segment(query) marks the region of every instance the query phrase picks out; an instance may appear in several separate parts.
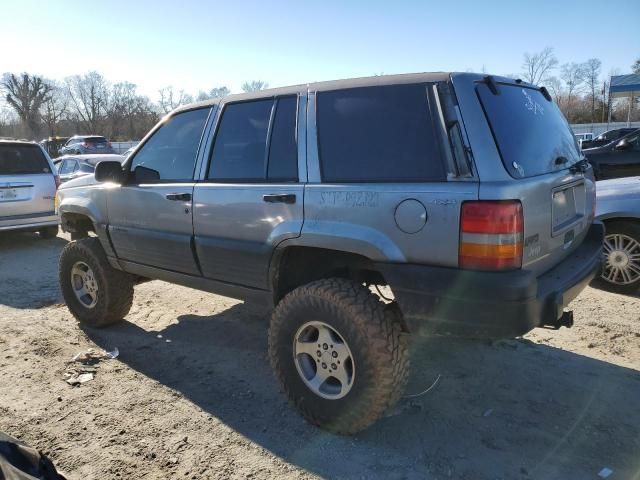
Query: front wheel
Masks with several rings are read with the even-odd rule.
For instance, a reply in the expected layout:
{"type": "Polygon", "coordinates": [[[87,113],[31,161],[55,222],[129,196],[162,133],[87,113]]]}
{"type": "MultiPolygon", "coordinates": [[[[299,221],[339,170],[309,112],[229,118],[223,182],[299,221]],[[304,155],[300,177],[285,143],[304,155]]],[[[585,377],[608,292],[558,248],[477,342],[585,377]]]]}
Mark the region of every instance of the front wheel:
{"type": "Polygon", "coordinates": [[[607,225],[603,249],[604,257],[603,271],[598,283],[605,289],[619,293],[627,294],[637,292],[640,288],[640,224],[628,222],[612,222],[607,225]]]}
{"type": "Polygon", "coordinates": [[[113,268],[109,263],[98,238],[86,238],[81,240],[69,242],[64,248],[60,258],[59,269],[59,279],[63,295],[69,310],[79,322],[94,327],[104,327],[112,324],[122,319],[129,311],[132,305],[133,297],[133,278],[129,275],[113,268]]]}
{"type": "Polygon", "coordinates": [[[336,433],[351,434],[361,431],[375,422],[399,399],[407,380],[409,364],[407,342],[398,318],[364,286],[345,279],[324,279],[302,286],[287,295],[279,304],[273,314],[269,334],[269,356],[273,368],[291,402],[309,422],[336,433]]]}

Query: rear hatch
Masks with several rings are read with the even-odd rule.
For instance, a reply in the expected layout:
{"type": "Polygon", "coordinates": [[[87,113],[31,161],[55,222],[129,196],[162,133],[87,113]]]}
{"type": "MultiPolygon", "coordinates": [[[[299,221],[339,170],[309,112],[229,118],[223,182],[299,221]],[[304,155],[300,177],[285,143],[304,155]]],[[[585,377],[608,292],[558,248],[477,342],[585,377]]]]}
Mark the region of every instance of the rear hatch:
{"type": "Polygon", "coordinates": [[[55,192],[56,188],[54,176],[47,159],[38,145],[14,143],[0,143],[0,226],[25,223],[29,223],[29,219],[41,214],[40,216],[53,216],[55,192]]]}
{"type": "Polygon", "coordinates": [[[98,153],[104,151],[110,150],[110,146],[107,140],[104,137],[97,136],[93,137],[86,137],[84,140],[84,146],[88,149],[94,151],[98,153]]]}
{"type": "Polygon", "coordinates": [[[481,178],[479,199],[514,199],[521,200],[524,218],[523,253],[522,268],[542,273],[553,267],[578,247],[584,238],[592,221],[595,202],[595,184],[592,171],[585,161],[584,157],[566,120],[546,91],[518,82],[487,77],[475,83],[475,90],[493,137],[503,168],[488,182],[481,178]]]}

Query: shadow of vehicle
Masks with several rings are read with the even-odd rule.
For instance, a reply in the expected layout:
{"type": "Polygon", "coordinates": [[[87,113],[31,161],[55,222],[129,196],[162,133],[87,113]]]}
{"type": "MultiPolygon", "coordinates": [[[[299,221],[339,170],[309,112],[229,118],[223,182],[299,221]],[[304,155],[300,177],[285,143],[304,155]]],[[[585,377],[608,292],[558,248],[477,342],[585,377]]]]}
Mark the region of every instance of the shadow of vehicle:
{"type": "Polygon", "coordinates": [[[51,239],[43,240],[36,233],[22,232],[0,232],[0,290],[3,294],[0,298],[0,304],[15,308],[40,308],[57,303],[64,303],[58,284],[58,264],[57,259],[67,240],[59,236],[51,239]]]}
{"type": "Polygon", "coordinates": [[[614,469],[617,478],[631,478],[638,472],[640,455],[640,413],[636,403],[640,395],[640,372],[526,340],[514,340],[491,343],[433,338],[415,339],[412,357],[412,373],[407,394],[422,392],[440,375],[440,382],[427,394],[401,400],[395,409],[371,428],[354,437],[335,436],[308,425],[287,403],[273,376],[267,359],[266,342],[268,323],[265,315],[241,303],[212,316],[183,315],[162,331],[147,331],[127,321],[106,330],[85,329],[88,336],[102,348],[120,347],[120,360],[135,370],[180,393],[203,410],[277,456],[308,471],[329,478],[566,478],[594,478],[603,466],[614,469]]]}

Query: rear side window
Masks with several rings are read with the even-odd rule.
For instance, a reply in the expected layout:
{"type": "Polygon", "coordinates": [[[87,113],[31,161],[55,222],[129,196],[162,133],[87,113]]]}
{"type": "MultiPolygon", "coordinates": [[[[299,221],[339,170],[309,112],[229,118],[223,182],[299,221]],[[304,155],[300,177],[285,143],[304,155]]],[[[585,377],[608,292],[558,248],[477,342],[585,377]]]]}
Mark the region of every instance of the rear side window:
{"type": "Polygon", "coordinates": [[[52,173],[48,161],[38,146],[31,145],[0,144],[0,175],[35,174],[52,173]]]}
{"type": "Polygon", "coordinates": [[[331,182],[411,182],[442,181],[446,179],[444,166],[440,156],[438,142],[428,105],[426,85],[414,84],[349,89],[318,93],[317,116],[319,150],[323,180],[331,182]]]}
{"type": "Polygon", "coordinates": [[[297,181],[297,154],[296,131],[297,97],[283,97],[281,98],[230,104],[224,108],[216,136],[207,179],[223,182],[232,182],[297,181]]]}
{"type": "Polygon", "coordinates": [[[107,142],[106,138],[100,136],[96,136],[94,137],[86,137],[84,140],[84,142],[89,143],[107,143],[107,142]]]}

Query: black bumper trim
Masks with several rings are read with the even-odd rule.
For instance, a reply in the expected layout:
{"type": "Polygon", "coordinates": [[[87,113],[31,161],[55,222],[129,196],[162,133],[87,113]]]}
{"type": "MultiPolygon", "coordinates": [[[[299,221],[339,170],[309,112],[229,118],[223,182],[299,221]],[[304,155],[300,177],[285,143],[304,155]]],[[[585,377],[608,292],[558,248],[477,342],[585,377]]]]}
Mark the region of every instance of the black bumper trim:
{"type": "Polygon", "coordinates": [[[601,268],[604,225],[598,221],[591,226],[581,245],[558,265],[538,277],[532,272],[524,270],[501,272],[488,272],[410,264],[398,264],[382,263],[377,264],[393,292],[411,332],[419,334],[443,334],[472,337],[499,338],[519,336],[539,326],[554,324],[562,314],[563,310],[598,274],[601,268]]]}

